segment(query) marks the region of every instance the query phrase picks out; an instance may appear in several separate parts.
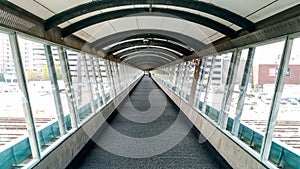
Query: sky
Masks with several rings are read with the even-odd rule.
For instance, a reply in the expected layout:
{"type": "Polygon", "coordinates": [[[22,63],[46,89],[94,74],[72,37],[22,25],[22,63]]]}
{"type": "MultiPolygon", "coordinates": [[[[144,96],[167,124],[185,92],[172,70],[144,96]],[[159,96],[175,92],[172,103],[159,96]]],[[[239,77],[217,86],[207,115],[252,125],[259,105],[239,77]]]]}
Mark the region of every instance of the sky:
{"type": "MultiPolygon", "coordinates": [[[[282,42],[278,42],[261,46],[257,47],[255,51],[254,64],[272,64],[276,63],[279,64],[280,58],[283,52],[284,45],[284,41],[280,41],[282,42]]],[[[296,38],[298,39],[294,39],[292,51],[291,55],[290,64],[300,64],[300,38],[296,38]]]]}

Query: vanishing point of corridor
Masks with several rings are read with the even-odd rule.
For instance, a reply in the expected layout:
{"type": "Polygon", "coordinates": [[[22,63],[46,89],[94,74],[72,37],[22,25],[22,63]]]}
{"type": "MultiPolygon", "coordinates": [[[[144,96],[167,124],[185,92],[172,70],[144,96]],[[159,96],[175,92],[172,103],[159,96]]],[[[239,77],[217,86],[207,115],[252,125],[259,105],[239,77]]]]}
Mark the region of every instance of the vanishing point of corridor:
{"type": "MultiPolygon", "coordinates": [[[[69,168],[93,169],[96,168],[158,168],[194,168],[217,169],[224,169],[231,168],[226,162],[206,140],[199,143],[199,132],[191,126],[190,122],[186,119],[177,106],[166,96],[162,92],[152,79],[145,75],[142,79],[129,95],[129,98],[125,99],[115,111],[109,120],[109,125],[102,127],[94,137],[79,154],[68,167],[69,168]],[[176,119],[181,123],[180,128],[185,128],[190,129],[186,135],[178,144],[161,154],[151,156],[151,152],[138,152],[142,155],[149,155],[149,157],[141,158],[132,158],[130,154],[126,157],[115,154],[107,151],[108,148],[103,149],[100,142],[109,141],[112,147],[117,147],[121,153],[127,149],[134,149],[134,151],[143,151],[137,147],[123,147],[118,145],[130,145],[130,143],[126,143],[127,140],[111,140],[113,133],[108,128],[112,128],[122,135],[140,139],[154,137],[166,131],[174,125],[176,119]],[[135,122],[123,116],[127,116],[131,119],[139,119],[138,116],[147,118],[151,118],[152,115],[142,114],[150,111],[146,111],[153,107],[160,109],[159,107],[165,108],[161,115],[151,122],[147,123],[144,122],[140,123],[135,122]],[[127,111],[130,107],[130,101],[136,110],[136,114],[127,111]],[[155,99],[154,100],[152,107],[149,98],[155,99]],[[183,117],[178,120],[178,116],[183,117]],[[163,103],[165,99],[167,103],[163,103]]],[[[168,138],[158,138],[153,144],[158,149],[163,150],[167,147],[162,146],[161,142],[165,142],[167,143],[172,136],[168,138]]],[[[179,129],[177,134],[179,138],[183,133],[178,132],[186,132],[179,129]]],[[[150,146],[145,141],[144,146],[150,146]]],[[[154,114],[157,112],[149,112],[154,114]]],[[[157,116],[153,115],[154,119],[157,116]]]]}

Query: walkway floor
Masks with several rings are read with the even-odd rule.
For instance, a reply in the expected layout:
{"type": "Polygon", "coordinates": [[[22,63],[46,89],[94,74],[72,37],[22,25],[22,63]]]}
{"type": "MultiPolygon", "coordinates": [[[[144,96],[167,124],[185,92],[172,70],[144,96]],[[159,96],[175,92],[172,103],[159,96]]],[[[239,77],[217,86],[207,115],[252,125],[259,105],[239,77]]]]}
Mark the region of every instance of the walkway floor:
{"type": "Polygon", "coordinates": [[[137,169],[146,168],[186,168],[209,169],[224,169],[231,168],[227,163],[207,141],[203,143],[199,143],[199,132],[194,128],[191,125],[185,117],[183,117],[178,108],[170,99],[166,97],[154,82],[147,76],[145,76],[131,93],[129,98],[124,101],[114,113],[114,116],[108,120],[109,125],[99,131],[93,139],[94,141],[91,140],[67,168],[95,169],[114,168],[139,168],[137,169]],[[163,107],[163,113],[155,120],[156,115],[148,115],[144,112],[157,113],[148,111],[153,108],[157,110],[163,107]],[[155,118],[152,122],[147,123],[133,120],[140,120],[144,115],[146,119],[155,118]],[[130,106],[130,101],[137,110],[133,110],[130,106]],[[153,107],[151,107],[149,95],[151,95],[153,107]],[[174,126],[175,122],[180,122],[180,126],[174,126]],[[175,138],[171,128],[175,128],[175,138]],[[115,137],[115,131],[121,135],[115,137]],[[175,146],[166,146],[170,144],[175,146]],[[183,139],[179,138],[184,135],[183,139]]]}

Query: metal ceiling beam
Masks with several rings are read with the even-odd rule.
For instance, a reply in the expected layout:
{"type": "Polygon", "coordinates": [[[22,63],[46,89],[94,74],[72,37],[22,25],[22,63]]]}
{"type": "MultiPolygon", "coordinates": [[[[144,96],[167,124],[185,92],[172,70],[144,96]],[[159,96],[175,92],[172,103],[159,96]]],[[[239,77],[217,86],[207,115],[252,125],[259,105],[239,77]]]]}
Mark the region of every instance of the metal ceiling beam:
{"type": "Polygon", "coordinates": [[[220,23],[208,18],[198,15],[178,10],[159,8],[154,8],[153,7],[152,12],[148,12],[148,8],[134,8],[130,9],[125,9],[109,12],[104,13],[87,18],[79,21],[68,26],[63,29],[62,30],[62,37],[65,37],[72,34],[73,33],[92,25],[100,23],[106,21],[110,20],[127,16],[132,16],[134,13],[134,16],[159,16],[170,17],[180,19],[182,19],[202,25],[217,31],[231,38],[235,38],[238,36],[236,31],[220,23]]]}
{"type": "Polygon", "coordinates": [[[165,39],[169,41],[172,41],[176,43],[182,44],[186,46],[189,46],[187,45],[181,41],[175,38],[165,35],[158,34],[146,33],[141,33],[143,34],[139,34],[132,36],[127,37],[122,40],[119,41],[115,43],[110,44],[106,46],[97,46],[97,44],[91,44],[91,47],[94,48],[101,49],[102,47],[104,51],[108,49],[105,48],[111,48],[125,42],[132,41],[136,41],[138,39],[165,39]]]}
{"type": "Polygon", "coordinates": [[[130,57],[137,55],[149,55],[154,54],[168,59],[173,60],[179,59],[178,57],[174,55],[170,52],[170,54],[167,54],[166,51],[161,51],[153,50],[149,51],[145,50],[141,50],[139,51],[133,52],[129,54],[124,55],[119,59],[122,61],[130,57]]]}
{"type": "Polygon", "coordinates": [[[121,6],[139,4],[153,4],[166,5],[182,7],[191,9],[196,10],[210,14],[235,24],[239,26],[248,31],[255,31],[255,24],[243,17],[223,8],[205,2],[192,0],[171,0],[173,1],[167,0],[129,0],[125,1],[115,0],[103,0],[101,1],[95,1],[83,4],[64,11],[60,13],[53,16],[46,21],[45,26],[45,31],[55,27],[60,24],[74,18],[91,12],[108,8],[116,7],[121,6]]]}
{"type": "Polygon", "coordinates": [[[121,50],[137,46],[154,46],[158,46],[170,49],[175,51],[181,53],[186,56],[190,55],[194,52],[193,51],[186,48],[182,46],[175,44],[172,43],[167,41],[151,40],[150,40],[146,43],[141,40],[142,41],[137,41],[124,43],[114,47],[107,51],[106,54],[107,56],[114,55],[114,53],[121,51],[121,50]]]}
{"type": "Polygon", "coordinates": [[[172,61],[172,60],[167,59],[159,55],[151,54],[153,55],[149,54],[151,55],[137,55],[131,56],[131,57],[124,60],[122,61],[129,63],[136,62],[140,60],[147,60],[160,61],[166,63],[168,63],[172,61]]]}
{"type": "Polygon", "coordinates": [[[150,64],[154,66],[154,67],[158,67],[163,65],[167,63],[155,62],[154,62],[146,60],[144,61],[140,61],[135,64],[131,64],[136,67],[137,67],[144,64],[150,64]]]}
{"type": "Polygon", "coordinates": [[[164,53],[168,54],[171,53],[172,55],[178,57],[176,58],[181,58],[182,56],[177,54],[177,53],[172,52],[166,49],[155,47],[157,46],[139,46],[139,47],[132,49],[127,50],[121,53],[114,56],[112,57],[119,59],[119,61],[121,57],[122,59],[122,56],[130,54],[135,52],[140,51],[146,50],[150,51],[154,50],[153,51],[159,50],[164,53]]]}
{"type": "Polygon", "coordinates": [[[181,43],[186,44],[186,45],[191,47],[197,51],[207,48],[207,45],[201,42],[200,41],[186,35],[175,32],[164,30],[142,29],[144,30],[137,29],[126,31],[116,33],[112,35],[109,35],[105,37],[99,39],[89,44],[90,47],[93,48],[98,47],[96,48],[101,49],[112,44],[128,39],[136,37],[142,37],[147,34],[152,34],[161,36],[165,36],[168,40],[170,36],[171,37],[176,37],[176,39],[180,40],[181,43]]]}

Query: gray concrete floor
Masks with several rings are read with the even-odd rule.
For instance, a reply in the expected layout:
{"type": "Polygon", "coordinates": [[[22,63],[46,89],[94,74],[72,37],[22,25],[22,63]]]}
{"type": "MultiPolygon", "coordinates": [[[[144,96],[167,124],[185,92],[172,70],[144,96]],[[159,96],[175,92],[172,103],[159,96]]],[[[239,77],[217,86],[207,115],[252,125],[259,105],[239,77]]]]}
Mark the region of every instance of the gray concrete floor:
{"type": "MultiPolygon", "coordinates": [[[[137,168],[145,168],[149,169],[164,168],[187,168],[210,169],[224,169],[231,168],[226,162],[207,141],[203,143],[198,143],[199,133],[193,126],[189,131],[185,137],[181,140],[174,147],[163,153],[145,158],[132,158],[128,152],[128,156],[126,157],[114,154],[106,148],[102,148],[101,144],[97,144],[100,139],[109,142],[120,151],[127,151],[126,148],[127,140],[122,139],[112,141],[108,139],[113,138],[108,130],[107,126],[109,126],[121,134],[131,137],[143,139],[143,138],[154,137],[171,128],[180,113],[178,108],[168,97],[167,100],[166,107],[161,115],[155,120],[149,123],[136,123],[126,118],[118,112],[128,108],[126,102],[131,101],[134,107],[142,112],[148,110],[151,106],[149,99],[149,93],[154,89],[158,89],[158,86],[146,75],[131,93],[129,98],[126,99],[113,114],[112,118],[108,120],[108,125],[100,129],[93,139],[92,139],[72,162],[67,168],[95,169],[110,168],[126,168],[130,169],[137,168]],[[123,145],[119,147],[118,145],[123,145]]],[[[156,144],[158,149],[157,149],[152,151],[167,149],[159,143],[170,141],[168,138],[159,138],[156,144]]],[[[181,128],[189,128],[191,125],[185,117],[180,120],[181,128]]],[[[137,151],[145,151],[137,148],[138,146],[130,148],[139,153],[145,153],[137,151]]],[[[178,132],[182,132],[179,128],[178,132]]]]}

